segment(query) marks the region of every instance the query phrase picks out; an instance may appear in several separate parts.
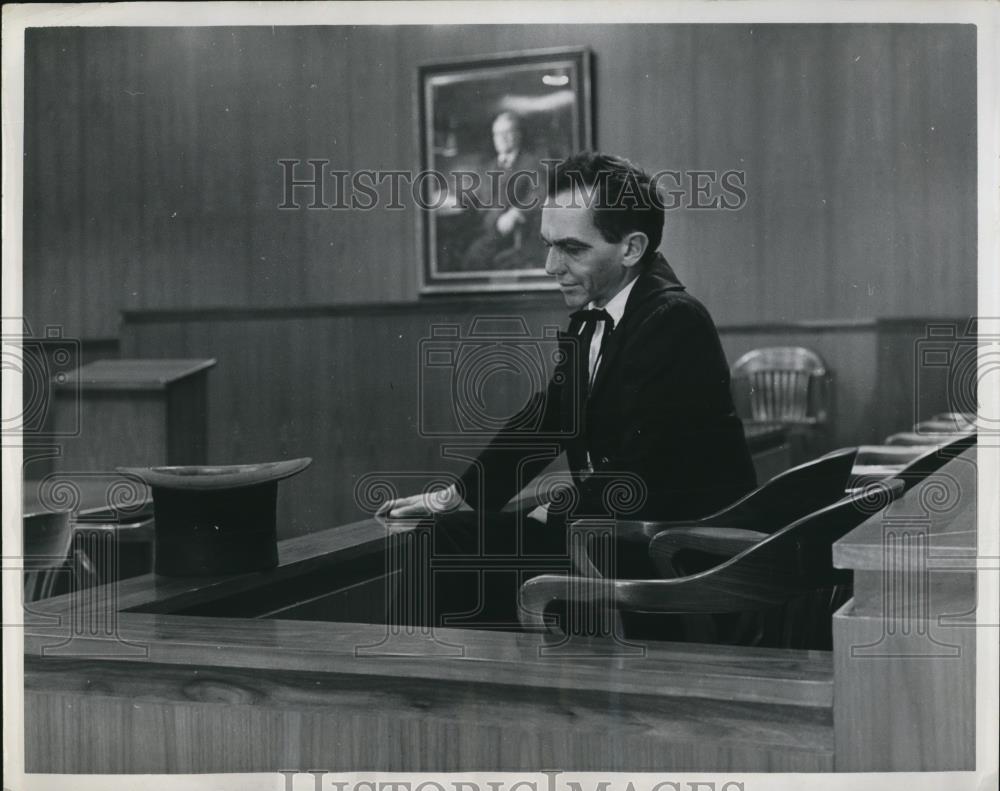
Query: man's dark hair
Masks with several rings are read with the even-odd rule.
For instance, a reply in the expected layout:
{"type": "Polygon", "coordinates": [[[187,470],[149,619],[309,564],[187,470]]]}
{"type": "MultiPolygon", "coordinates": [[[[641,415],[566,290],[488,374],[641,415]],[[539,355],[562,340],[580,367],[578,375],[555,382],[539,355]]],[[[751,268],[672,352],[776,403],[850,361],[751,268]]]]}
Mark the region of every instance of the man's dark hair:
{"type": "Polygon", "coordinates": [[[558,193],[576,188],[583,195],[591,196],[590,203],[594,224],[605,240],[612,243],[619,242],[629,233],[639,231],[647,236],[649,245],[643,258],[644,263],[652,259],[661,241],[665,214],[665,208],[648,174],[625,159],[597,152],[586,151],[571,156],[548,169],[547,190],[550,200],[558,193]]]}

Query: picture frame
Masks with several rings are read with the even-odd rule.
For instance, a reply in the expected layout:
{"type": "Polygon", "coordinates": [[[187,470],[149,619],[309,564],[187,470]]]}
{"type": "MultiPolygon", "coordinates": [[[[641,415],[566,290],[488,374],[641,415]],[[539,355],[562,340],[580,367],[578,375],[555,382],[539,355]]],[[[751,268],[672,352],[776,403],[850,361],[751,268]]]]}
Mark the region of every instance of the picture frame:
{"type": "Polygon", "coordinates": [[[581,47],[520,51],[418,66],[418,143],[421,157],[418,194],[422,294],[551,290],[558,286],[544,271],[545,252],[539,236],[541,206],[547,173],[557,160],[594,146],[590,49],[581,47]]]}

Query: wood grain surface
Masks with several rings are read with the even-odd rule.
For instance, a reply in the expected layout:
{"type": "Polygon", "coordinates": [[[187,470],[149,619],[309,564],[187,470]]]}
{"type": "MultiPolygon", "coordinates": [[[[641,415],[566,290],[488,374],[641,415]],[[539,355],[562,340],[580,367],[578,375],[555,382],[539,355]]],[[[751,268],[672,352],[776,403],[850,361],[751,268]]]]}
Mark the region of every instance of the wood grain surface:
{"type": "Polygon", "coordinates": [[[979,473],[977,449],[972,447],[915,486],[905,496],[891,504],[885,511],[872,516],[851,533],[835,544],[833,557],[836,567],[858,570],[882,571],[893,553],[902,553],[910,550],[904,535],[910,534],[912,540],[919,538],[926,543],[914,557],[934,570],[974,569],[976,565],[977,545],[977,481],[979,473]]]}
{"type": "Polygon", "coordinates": [[[73,372],[59,385],[59,389],[108,390],[125,390],[129,391],[152,390],[166,390],[169,385],[215,366],[215,359],[102,359],[85,365],[73,372]]]}
{"type": "Polygon", "coordinates": [[[280,619],[216,617],[170,614],[276,584],[295,587],[296,579],[319,570],[353,566],[379,552],[385,529],[373,522],[362,522],[282,542],[280,567],[270,572],[200,580],[145,576],[40,602],[26,633],[26,742],[33,771],[259,771],[306,765],[345,769],[522,769],[553,765],[600,769],[663,769],[828,770],[832,765],[832,667],[829,653],[650,642],[642,655],[623,656],[605,641],[592,641],[589,655],[561,656],[542,652],[539,635],[447,629],[435,632],[370,624],[280,619]]]}
{"type": "Polygon", "coordinates": [[[25,636],[27,655],[72,657],[73,653],[59,642],[71,638],[71,646],[83,651],[97,648],[120,661],[203,664],[210,657],[217,663],[221,646],[225,646],[224,664],[234,667],[273,668],[355,673],[364,676],[442,677],[475,682],[503,681],[531,686],[576,689],[600,687],[619,692],[685,695],[822,707],[832,702],[830,654],[819,652],[650,643],[641,659],[629,658],[594,649],[594,656],[562,662],[542,653],[537,635],[450,629],[436,631],[429,640],[420,630],[395,629],[375,624],[195,616],[174,614],[254,591],[269,585],[294,586],[297,577],[328,568],[335,579],[338,564],[353,565],[380,552],[385,530],[373,522],[364,522],[281,542],[279,567],[271,571],[209,579],[173,578],[145,575],[73,596],[69,594],[38,603],[38,613],[62,616],[60,624],[31,627],[25,636]],[[72,623],[95,623],[97,628],[71,631],[72,623]],[[442,646],[453,661],[439,665],[442,646]],[[140,656],[129,650],[131,644],[145,647],[140,656]]]}
{"type": "MultiPolygon", "coordinates": [[[[545,766],[628,770],[809,771],[969,767],[971,745],[972,631],[957,622],[935,631],[931,643],[951,655],[938,659],[899,657],[901,634],[885,636],[884,612],[845,609],[838,615],[835,653],[650,642],[639,656],[618,652],[606,641],[590,641],[588,656],[542,653],[538,634],[391,628],[374,624],[176,614],[278,586],[293,588],[310,575],[329,570],[336,586],[338,564],[354,567],[380,553],[386,529],[370,520],[282,541],[280,567],[270,572],[197,580],[147,576],[37,603],[36,617],[25,629],[28,766],[38,772],[259,771],[306,765],[341,769],[524,769],[545,766]],[[865,646],[876,648],[872,656],[857,656],[865,646]]],[[[942,596],[931,613],[966,619],[973,600],[942,596]]],[[[865,597],[877,587],[868,579],[859,588],[865,597]]]]}
{"type": "Polygon", "coordinates": [[[985,703],[976,699],[976,635],[973,597],[965,597],[958,609],[948,608],[942,623],[939,605],[933,607],[934,619],[921,622],[896,612],[861,613],[848,604],[834,619],[834,646],[837,693],[834,711],[837,771],[968,771],[976,766],[976,707],[985,703]]]}
{"type": "Polygon", "coordinates": [[[976,656],[978,628],[976,567],[977,449],[972,447],[915,486],[880,515],[872,518],[834,546],[835,564],[855,570],[855,597],[834,616],[834,640],[836,768],[843,771],[949,771],[973,769],[976,764],[976,707],[985,703],[976,700],[976,656]]]}
{"type": "Polygon", "coordinates": [[[458,685],[442,681],[387,678],[363,685],[352,675],[147,664],[137,668],[98,663],[32,660],[27,667],[28,744],[36,745],[28,762],[28,771],[86,772],[265,771],[291,767],[321,767],[332,770],[523,770],[569,765],[582,770],[663,770],[823,771],[832,768],[832,731],[829,709],[750,704],[717,700],[480,684],[458,685]],[[43,728],[52,727],[77,749],[59,749],[43,728]],[[103,727],[79,729],[84,722],[99,723],[103,727]]]}

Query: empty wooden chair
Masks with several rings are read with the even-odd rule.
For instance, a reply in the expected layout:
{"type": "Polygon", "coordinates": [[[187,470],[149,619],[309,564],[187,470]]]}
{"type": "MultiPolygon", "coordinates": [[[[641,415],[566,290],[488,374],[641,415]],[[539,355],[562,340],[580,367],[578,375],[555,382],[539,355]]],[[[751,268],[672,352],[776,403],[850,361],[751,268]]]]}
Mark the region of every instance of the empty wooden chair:
{"type": "Polygon", "coordinates": [[[903,493],[903,481],[885,481],[865,488],[756,540],[739,534],[743,531],[694,526],[663,531],[650,542],[650,557],[665,579],[612,579],[603,577],[542,575],[529,580],[520,588],[521,622],[528,630],[546,629],[561,639],[566,634],[561,625],[546,612],[556,605],[564,609],[568,620],[575,613],[589,623],[608,623],[608,619],[593,609],[649,613],[706,614],[762,612],[787,603],[812,591],[831,588],[850,581],[850,574],[834,569],[832,562],[833,543],[903,493]],[[697,573],[674,576],[686,565],[685,554],[721,558],[717,564],[697,573]]]}
{"type": "MultiPolygon", "coordinates": [[[[672,521],[638,521],[618,520],[615,524],[615,535],[623,551],[633,553],[638,565],[645,565],[638,560],[640,555],[648,561],[648,548],[651,538],[665,530],[686,527],[723,527],[754,531],[758,538],[842,498],[854,463],[857,448],[844,448],[808,462],[781,473],[724,509],[696,520],[672,521]]],[[[578,573],[598,573],[581,554],[574,553],[574,564],[578,573]]],[[[649,565],[648,576],[653,576],[653,569],[649,565]]]]}
{"type": "Polygon", "coordinates": [[[750,418],[755,421],[790,424],[813,425],[824,424],[828,418],[828,388],[829,373],[822,359],[813,351],[803,347],[768,347],[753,350],[741,356],[733,366],[731,372],[733,390],[738,402],[748,404],[750,418]]]}

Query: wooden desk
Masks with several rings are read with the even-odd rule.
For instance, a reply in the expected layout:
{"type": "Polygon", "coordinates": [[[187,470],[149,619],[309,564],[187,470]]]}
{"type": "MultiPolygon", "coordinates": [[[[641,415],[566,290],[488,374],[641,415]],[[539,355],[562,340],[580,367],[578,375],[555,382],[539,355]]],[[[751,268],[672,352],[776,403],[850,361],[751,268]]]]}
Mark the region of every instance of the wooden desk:
{"type": "Polygon", "coordinates": [[[202,579],[172,579],[147,575],[38,603],[40,616],[57,616],[25,627],[26,769],[33,772],[241,772],[301,769],[408,771],[537,770],[550,767],[591,771],[857,771],[973,768],[974,631],[968,626],[974,555],[974,451],[944,467],[937,480],[953,481],[962,493],[950,508],[915,523],[920,487],[838,543],[834,561],[857,575],[856,597],[836,615],[834,653],[649,642],[641,656],[623,654],[611,641],[592,641],[590,656],[541,653],[541,636],[530,633],[411,629],[374,623],[383,577],[392,573],[386,529],[369,520],[280,542],[280,566],[268,572],[202,579]],[[908,550],[916,524],[934,561],[925,622],[904,631],[875,598],[898,570],[913,575],[922,562],[908,550]],[[932,619],[945,612],[958,619],[947,625],[932,619]]]}
{"type": "Polygon", "coordinates": [[[834,616],[835,681],[838,689],[835,708],[837,769],[849,771],[942,770],[972,769],[975,765],[975,648],[977,488],[976,448],[971,448],[834,545],[834,565],[854,571],[854,598],[834,616]]]}
{"type": "Polygon", "coordinates": [[[72,471],[113,469],[117,466],[138,466],[200,464],[206,463],[207,437],[207,371],[215,365],[215,359],[107,359],[85,365],[55,383],[54,432],[59,438],[63,456],[56,462],[59,469],[72,471]]]}
{"type": "Polygon", "coordinates": [[[333,770],[535,770],[554,766],[592,770],[665,770],[824,771],[833,768],[832,667],[829,653],[651,643],[644,657],[616,656],[607,643],[595,645],[596,656],[541,656],[539,635],[461,630],[393,630],[381,624],[299,620],[268,617],[210,617],[204,613],[254,601],[254,591],[298,589],[303,598],[325,596],[341,582],[352,588],[351,569],[384,562],[385,529],[372,521],[365,521],[281,542],[279,568],[267,572],[213,579],[169,579],[150,575],[40,603],[44,613],[59,615],[60,625],[30,625],[25,636],[26,765],[33,772],[218,772],[320,767],[333,770]]]}

